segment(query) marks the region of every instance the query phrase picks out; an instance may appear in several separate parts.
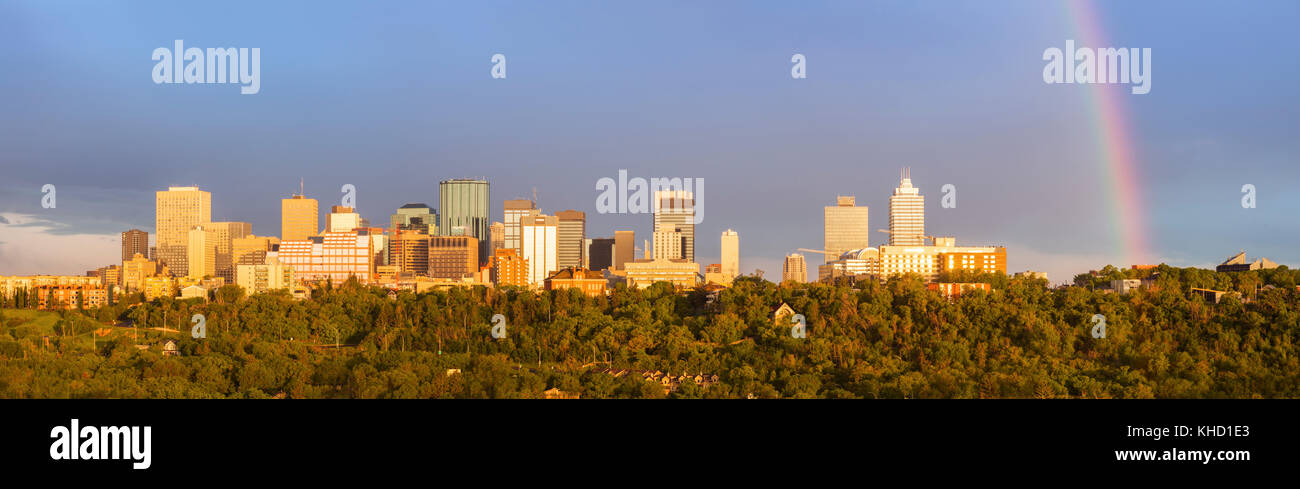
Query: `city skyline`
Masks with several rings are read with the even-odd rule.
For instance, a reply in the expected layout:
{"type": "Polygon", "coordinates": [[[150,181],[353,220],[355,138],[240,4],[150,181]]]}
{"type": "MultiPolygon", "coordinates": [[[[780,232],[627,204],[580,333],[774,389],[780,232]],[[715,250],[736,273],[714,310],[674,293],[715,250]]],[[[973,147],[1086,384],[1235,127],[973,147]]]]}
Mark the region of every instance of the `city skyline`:
{"type": "MultiPolygon", "coordinates": [[[[639,243],[653,236],[648,216],[595,213],[595,181],[626,169],[635,176],[707,178],[709,215],[696,227],[698,264],[720,263],[713,238],[730,227],[745,237],[742,274],[763,268],[772,278],[787,253],[821,243],[820,210],[837,195],[855,195],[874,223],[888,223],[888,199],[898,167],[912,167],[914,183],[928,199],[925,227],[970,243],[1006,245],[1009,271],[1042,270],[1054,284],[1107,264],[1165,263],[1209,268],[1240,248],[1287,265],[1299,262],[1296,193],[1297,113],[1276,110],[1300,100],[1297,63],[1283,61],[1266,73],[1251,68],[1279,55],[1260,46],[1285,46],[1283,22],[1300,8],[1289,2],[1262,2],[1255,9],[1210,8],[1163,23],[1165,8],[1100,1],[1093,12],[1106,34],[1100,45],[1151,47],[1158,75],[1150,94],[1131,96],[1126,87],[1044,85],[1041,53],[1070,39],[1084,40],[1068,7],[1027,2],[999,14],[961,3],[939,11],[907,4],[813,7],[799,13],[779,7],[746,14],[747,25],[722,28],[735,44],[717,42],[716,26],[735,12],[728,6],[667,7],[630,24],[616,19],[634,10],[626,5],[598,13],[569,6],[513,6],[497,27],[485,22],[506,8],[499,5],[395,7],[396,14],[435,19],[429,29],[390,25],[381,13],[322,7],[317,27],[283,30],[294,8],[269,5],[245,23],[223,14],[197,19],[169,6],[0,7],[0,39],[30,49],[0,54],[8,66],[23,66],[27,75],[0,80],[7,104],[0,148],[7,172],[0,184],[0,274],[76,274],[119,260],[121,232],[136,227],[157,238],[149,193],[172,186],[197,185],[212,194],[212,219],[252,223],[254,235],[278,235],[279,201],[299,191],[300,178],[322,213],[339,202],[342,185],[356,185],[358,211],[376,225],[407,202],[438,202],[437,184],[445,179],[481,177],[493,183],[489,220],[499,220],[502,200],[536,197],[543,214],[569,209],[587,212],[587,237],[613,236],[613,230],[634,230],[639,243]],[[201,44],[262,47],[262,92],[248,96],[196,86],[155,85],[148,80],[148,52],[179,37],[201,44]],[[1118,194],[1097,132],[1123,129],[1135,158],[1133,188],[1118,194]],[[1124,126],[1100,126],[1092,114],[1099,92],[1120,101],[1124,126]],[[334,43],[323,32],[346,22],[385,41],[334,43]],[[1148,258],[1128,258],[1129,214],[1139,217],[1148,258]],[[795,51],[808,56],[808,79],[790,80],[788,60],[795,51]],[[489,59],[497,51],[510,57],[509,79],[492,80],[489,59]],[[678,39],[657,42],[656,25],[684,18],[678,39]],[[895,27],[930,18],[943,28],[941,35],[895,27]],[[1258,207],[1244,210],[1239,204],[1244,183],[1258,188],[1258,207]],[[44,184],[58,186],[58,207],[40,207],[44,184]],[[545,27],[567,18],[580,29],[559,37],[545,27]],[[947,183],[957,187],[957,207],[939,207],[947,183]],[[128,35],[102,19],[120,20],[139,27],[128,35]],[[1203,70],[1206,55],[1215,56],[1216,70],[1203,70]],[[399,73],[394,79],[372,76],[372,70],[399,73]]],[[[883,245],[889,236],[872,231],[871,246],[883,245]]]]}
{"type": "MultiPolygon", "coordinates": [[[[168,263],[167,258],[155,258],[157,246],[151,237],[159,234],[132,228],[120,233],[120,239],[117,244],[125,257],[128,247],[139,249],[142,237],[147,250],[154,252],[145,258],[156,260],[159,268],[170,266],[176,276],[197,280],[210,276],[217,276],[225,279],[226,283],[235,283],[234,266],[245,261],[240,259],[244,253],[231,249],[232,241],[255,239],[259,243],[271,239],[264,244],[256,244],[255,248],[270,250],[272,244],[285,240],[272,236],[258,236],[252,232],[251,223],[234,221],[224,222],[212,221],[211,211],[212,193],[198,186],[170,187],[156,192],[155,222],[198,221],[196,225],[181,225],[191,227],[185,233],[184,239],[189,243],[178,250],[183,260],[180,266],[199,260],[204,268],[202,273],[191,271],[183,273],[175,272],[176,262],[168,263]],[[199,249],[194,249],[197,238],[199,249]]],[[[972,248],[968,243],[962,248],[953,249],[955,237],[947,236],[938,233],[934,236],[926,235],[920,225],[903,228],[897,228],[897,215],[900,211],[895,203],[900,194],[909,195],[904,212],[909,221],[923,222],[925,217],[923,197],[912,185],[909,168],[902,170],[899,185],[890,196],[891,230],[878,230],[890,236],[884,241],[857,250],[870,252],[872,263],[869,273],[882,279],[899,272],[917,272],[929,282],[938,269],[908,269],[906,265],[891,272],[887,265],[890,259],[882,253],[889,249],[899,252],[915,253],[924,248],[936,248],[958,253],[990,253],[995,251],[1002,256],[996,260],[997,266],[985,266],[1008,276],[1024,274],[1045,274],[1041,267],[1018,270],[1008,268],[1009,255],[1003,245],[979,245],[972,248]],[[909,240],[895,245],[894,236],[900,234],[897,229],[910,229],[909,240]]],[[[537,288],[550,274],[567,268],[586,267],[583,263],[563,264],[557,254],[562,247],[558,243],[569,240],[576,246],[586,246],[592,239],[577,240],[579,236],[586,236],[585,215],[582,211],[567,210],[554,212],[565,217],[546,214],[529,200],[507,200],[502,202],[504,219],[510,220],[511,209],[519,210],[527,209],[527,213],[515,215],[516,223],[522,228],[533,225],[549,227],[546,235],[536,235],[534,231],[519,232],[520,238],[525,234],[544,237],[531,239],[520,239],[522,248],[525,241],[532,248],[524,250],[520,256],[532,262],[531,257],[540,253],[546,257],[530,267],[528,283],[537,288]],[[571,230],[569,237],[565,238],[563,232],[557,233],[565,219],[576,220],[578,227],[571,230]],[[528,223],[520,222],[526,219],[528,223]]],[[[368,218],[363,217],[356,208],[343,206],[331,206],[331,213],[324,216],[326,224],[319,233],[310,233],[309,237],[297,240],[287,240],[305,245],[314,239],[319,244],[323,238],[328,244],[331,236],[341,233],[362,237],[370,233],[382,230],[386,238],[373,245],[375,250],[383,250],[383,256],[403,256],[395,263],[387,263],[405,271],[409,267],[403,262],[408,259],[399,245],[405,235],[417,236],[416,231],[405,230],[399,219],[402,211],[418,207],[437,216],[438,211],[423,204],[407,204],[396,209],[397,214],[391,214],[390,228],[373,228],[368,226],[368,218]],[[335,223],[339,219],[345,219],[342,223],[335,223]],[[387,251],[391,248],[397,251],[387,251]]],[[[422,255],[428,255],[421,265],[416,267],[423,276],[426,268],[432,278],[453,279],[459,272],[447,275],[446,271],[436,273],[432,266],[434,254],[429,253],[439,239],[454,239],[458,236],[464,236],[473,241],[474,249],[469,256],[475,257],[464,271],[467,277],[476,273],[480,265],[491,268],[489,259],[477,259],[478,240],[458,228],[450,235],[439,233],[427,234],[421,230],[418,235],[424,238],[422,255]]],[[[852,219],[845,220],[837,215],[832,220],[832,210],[850,210],[866,212],[868,208],[855,206],[855,198],[851,196],[836,196],[836,206],[826,206],[824,227],[828,244],[833,221],[837,228],[859,228],[858,236],[870,229],[864,217],[858,216],[863,222],[852,223],[852,219]]],[[[728,227],[721,235],[722,239],[719,248],[721,265],[707,265],[716,267],[730,277],[749,274],[736,265],[739,259],[738,233],[728,227]]],[[[657,202],[662,198],[666,205],[691,205],[692,199],[690,192],[651,191],[657,202]]],[[[487,199],[486,195],[490,182],[480,179],[454,179],[442,182],[469,182],[483,187],[482,194],[475,198],[487,199]]],[[[118,268],[114,273],[121,274],[130,260],[123,259],[103,267],[89,267],[88,270],[102,272],[107,268],[118,268]]],[[[792,256],[801,256],[795,253],[783,255],[781,259],[781,278],[772,281],[785,281],[792,256]]],[[[282,229],[290,229],[283,223],[294,222],[301,225],[301,218],[282,207],[282,229]]],[[[684,246],[677,246],[667,255],[659,255],[660,251],[655,251],[655,260],[679,257],[686,253],[684,246]]],[[[490,227],[501,232],[500,236],[490,236],[489,241],[504,244],[506,226],[499,221],[490,227]]],[[[827,272],[823,270],[815,274],[805,269],[806,276],[798,281],[818,282],[825,279],[827,272]]],[[[0,276],[78,276],[80,273],[50,273],[10,274],[0,273],[0,276]]],[[[838,253],[826,253],[827,266],[837,263],[843,266],[838,253]]],[[[626,230],[610,230],[611,253],[613,253],[614,235],[633,232],[626,230]]],[[[1062,280],[1052,281],[1049,274],[1049,283],[1068,284],[1076,274],[1070,274],[1062,280]]],[[[652,218],[655,223],[654,228],[661,228],[663,215],[656,213],[652,218]]],[[[1154,266],[1165,261],[1157,261],[1149,264],[1131,264],[1133,268],[1154,266]]],[[[707,266],[700,261],[682,260],[703,269],[707,266]]],[[[306,197],[302,192],[293,195],[293,201],[299,202],[306,197]]],[[[702,285],[711,282],[712,276],[704,272],[702,285]]],[[[366,283],[374,278],[367,274],[358,276],[366,283]]],[[[254,259],[246,264],[264,265],[260,259],[254,259]]],[[[674,238],[685,242],[678,232],[673,232],[674,238]]],[[[1079,274],[1104,268],[1097,266],[1079,274]]],[[[952,258],[948,258],[948,269],[953,267],[952,258]]],[[[658,241],[662,233],[657,231],[653,233],[658,241]]],[[[975,264],[977,260],[966,258],[962,260],[975,264]]],[[[375,262],[370,265],[372,272],[379,263],[375,262]]],[[[490,215],[478,220],[492,221],[490,215]]],[[[910,259],[904,258],[902,263],[912,263],[910,259]]],[[[1121,270],[1131,265],[1117,265],[1121,270]]],[[[610,270],[617,269],[611,261],[610,270]]],[[[461,267],[448,263],[443,266],[461,267]]],[[[867,269],[861,269],[856,273],[864,273],[867,269]]],[[[993,260],[991,253],[986,260],[993,260]]],[[[660,249],[658,243],[652,249],[660,249]]],[[[813,251],[801,248],[797,251],[813,251]]],[[[334,277],[341,280],[345,275],[334,277]]],[[[684,222],[689,223],[690,219],[686,217],[684,222]]],[[[305,198],[313,203],[315,199],[305,198]]],[[[1271,260],[1264,260],[1276,266],[1271,260]]],[[[936,261],[935,266],[943,267],[936,261]]],[[[861,262],[856,266],[861,266],[866,262],[861,262]]],[[[992,265],[993,261],[983,262],[992,265]]],[[[289,198],[281,202],[290,202],[289,198]]],[[[504,249],[519,250],[508,247],[504,249]]]]}

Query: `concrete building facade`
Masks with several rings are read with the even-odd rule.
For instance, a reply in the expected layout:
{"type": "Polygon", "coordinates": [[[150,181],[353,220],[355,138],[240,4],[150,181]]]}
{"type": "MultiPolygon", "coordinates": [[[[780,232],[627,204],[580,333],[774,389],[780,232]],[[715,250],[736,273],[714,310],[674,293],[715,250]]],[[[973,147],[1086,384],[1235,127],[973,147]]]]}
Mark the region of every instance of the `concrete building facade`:
{"type": "Polygon", "coordinates": [[[308,198],[300,194],[295,194],[289,198],[281,200],[281,240],[305,240],[317,234],[319,222],[319,212],[317,200],[308,198]]]}
{"type": "Polygon", "coordinates": [[[190,241],[190,230],[204,223],[211,221],[211,194],[196,187],[170,187],[165,191],[156,191],[156,248],[157,260],[177,276],[191,275],[188,269],[188,248],[190,241]]]}
{"type": "Polygon", "coordinates": [[[429,239],[427,260],[428,264],[427,276],[434,278],[459,279],[475,276],[479,268],[479,260],[478,255],[479,245],[478,240],[470,236],[436,236],[429,239]]]}
{"type": "Polygon", "coordinates": [[[721,234],[720,249],[721,255],[720,259],[721,273],[732,279],[740,275],[739,237],[738,233],[731,229],[728,229],[721,234]]]}
{"type": "Polygon", "coordinates": [[[823,249],[826,253],[824,260],[828,263],[835,260],[845,252],[868,247],[870,234],[869,223],[869,209],[865,206],[855,206],[855,196],[837,196],[836,205],[824,207],[824,242],[823,249]]]}
{"type": "Polygon", "coordinates": [[[560,269],[569,268],[583,267],[585,260],[586,217],[584,212],[573,210],[558,211],[555,216],[557,220],[557,264],[560,269]]]}

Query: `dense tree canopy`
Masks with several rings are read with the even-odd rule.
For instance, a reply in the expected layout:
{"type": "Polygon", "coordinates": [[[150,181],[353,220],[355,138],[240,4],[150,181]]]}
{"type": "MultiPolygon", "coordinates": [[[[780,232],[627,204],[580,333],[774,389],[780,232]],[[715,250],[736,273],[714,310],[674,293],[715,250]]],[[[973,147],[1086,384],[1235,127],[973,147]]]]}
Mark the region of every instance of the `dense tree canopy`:
{"type": "MultiPolygon", "coordinates": [[[[27,310],[8,309],[0,317],[0,397],[255,398],[534,398],[552,387],[587,398],[622,397],[727,398],[953,398],[1008,397],[1145,398],[1150,397],[1295,397],[1300,395],[1300,296],[1295,287],[1300,274],[1286,268],[1230,274],[1162,266],[1154,270],[1103,269],[1098,276],[1080,275],[1075,286],[1050,290],[1042,280],[999,277],[952,277],[993,282],[993,292],[971,291],[949,301],[911,276],[852,285],[775,284],[746,276],[713,297],[701,290],[676,294],[665,282],[640,291],[619,287],[606,297],[590,298],[577,291],[535,293],[516,288],[458,288],[390,297],[387,290],[350,283],[316,291],[311,300],[297,301],[282,293],[247,296],[233,285],[214,292],[212,301],[162,299],[140,304],[130,296],[104,309],[45,313],[42,324],[27,310]],[[607,368],[717,375],[718,381],[704,387],[687,381],[670,392],[636,375],[610,376],[607,368]],[[1157,272],[1156,287],[1121,295],[1097,289],[1113,278],[1141,278],[1157,272]],[[783,302],[807,319],[807,338],[792,338],[789,321],[774,322],[772,312],[783,302]],[[1194,287],[1238,292],[1213,305],[1187,292],[1194,287]],[[496,340],[489,334],[494,313],[506,316],[507,337],[496,340]],[[190,338],[192,315],[206,316],[207,339],[190,338]],[[1095,313],[1106,316],[1106,338],[1091,336],[1095,313]],[[163,356],[160,343],[175,339],[182,355],[163,356]]],[[[23,307],[31,303],[23,296],[5,307],[23,307]]]]}

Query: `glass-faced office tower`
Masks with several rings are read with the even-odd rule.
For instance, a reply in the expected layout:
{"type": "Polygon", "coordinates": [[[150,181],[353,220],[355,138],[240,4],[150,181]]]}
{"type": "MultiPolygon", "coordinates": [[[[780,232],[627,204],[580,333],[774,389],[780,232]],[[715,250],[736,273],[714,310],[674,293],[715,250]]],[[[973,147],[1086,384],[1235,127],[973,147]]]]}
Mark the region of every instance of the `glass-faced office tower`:
{"type": "Polygon", "coordinates": [[[480,266],[487,256],[491,256],[489,231],[491,223],[489,219],[490,208],[489,184],[486,180],[476,179],[453,179],[440,182],[440,191],[439,200],[441,213],[438,233],[443,236],[454,236],[461,235],[474,237],[478,239],[480,266]]]}

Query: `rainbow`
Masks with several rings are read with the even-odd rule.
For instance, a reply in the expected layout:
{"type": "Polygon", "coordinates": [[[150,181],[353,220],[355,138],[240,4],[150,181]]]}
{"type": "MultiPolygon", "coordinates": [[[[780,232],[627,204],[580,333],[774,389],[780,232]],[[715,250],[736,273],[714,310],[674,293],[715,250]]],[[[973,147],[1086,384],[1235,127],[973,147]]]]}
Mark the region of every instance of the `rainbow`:
{"type": "MultiPolygon", "coordinates": [[[[1147,248],[1141,180],[1136,154],[1137,150],[1130,126],[1130,116],[1124,103],[1130,92],[1127,85],[1092,84],[1089,88],[1092,100],[1089,106],[1106,182],[1115,250],[1121,262],[1116,266],[1125,267],[1129,264],[1144,264],[1149,257],[1147,248]]],[[[1079,38],[1077,45],[1096,48],[1110,46],[1098,21],[1095,4],[1086,0],[1068,0],[1067,6],[1079,38]]]]}

